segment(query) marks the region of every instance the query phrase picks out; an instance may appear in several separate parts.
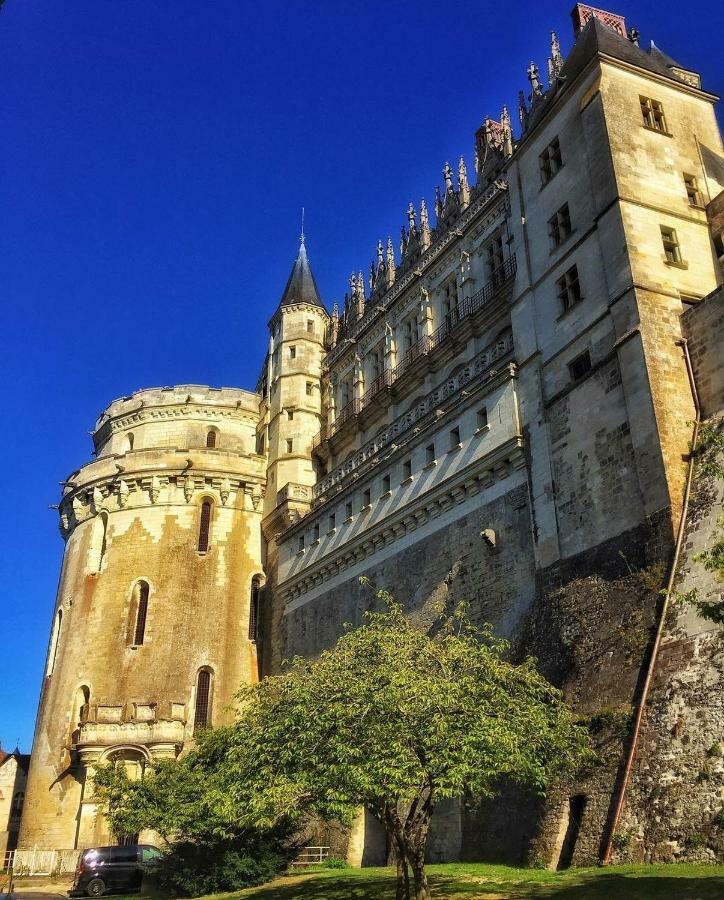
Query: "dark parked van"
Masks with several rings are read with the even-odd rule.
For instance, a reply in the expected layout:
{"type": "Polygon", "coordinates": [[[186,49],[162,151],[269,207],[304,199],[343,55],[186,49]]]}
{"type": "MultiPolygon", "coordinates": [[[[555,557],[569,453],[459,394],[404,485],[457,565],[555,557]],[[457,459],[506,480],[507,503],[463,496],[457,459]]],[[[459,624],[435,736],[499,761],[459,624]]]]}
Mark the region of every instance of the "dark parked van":
{"type": "Polygon", "coordinates": [[[125,893],[140,890],[143,878],[143,867],[158,860],[162,855],[160,850],[150,845],[129,845],[93,848],[82,851],[77,868],[73,886],[69,893],[69,897],[86,896],[98,897],[106,893],[119,892],[125,893]]]}

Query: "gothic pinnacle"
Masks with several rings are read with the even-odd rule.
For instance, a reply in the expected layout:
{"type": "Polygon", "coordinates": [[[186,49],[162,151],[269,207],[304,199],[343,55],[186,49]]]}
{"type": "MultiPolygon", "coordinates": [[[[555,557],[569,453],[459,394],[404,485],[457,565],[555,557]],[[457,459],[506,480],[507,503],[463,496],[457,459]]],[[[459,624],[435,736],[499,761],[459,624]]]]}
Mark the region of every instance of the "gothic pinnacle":
{"type": "Polygon", "coordinates": [[[523,131],[527,130],[528,114],[528,108],[526,102],[524,91],[520,90],[518,95],[519,117],[520,123],[523,131]]]}
{"type": "Polygon", "coordinates": [[[443,206],[439,184],[435,186],[435,200],[434,202],[436,218],[439,221],[442,215],[443,210],[443,206]]]}
{"type": "Polygon", "coordinates": [[[504,105],[501,112],[501,125],[503,136],[503,153],[506,158],[512,155],[513,150],[511,121],[509,111],[506,105],[504,105]]]}
{"type": "Polygon", "coordinates": [[[555,31],[551,31],[551,59],[556,76],[560,71],[564,61],[561,53],[559,40],[555,31]]]}
{"type": "Polygon", "coordinates": [[[453,183],[452,170],[450,166],[449,162],[446,162],[443,168],[442,172],[445,183],[445,192],[446,196],[454,192],[453,183]]]}
{"type": "Polygon", "coordinates": [[[410,201],[407,214],[408,220],[409,229],[409,233],[410,239],[416,231],[416,213],[414,205],[412,201],[410,201]]]}
{"type": "Polygon", "coordinates": [[[543,95],[542,87],[539,76],[538,68],[532,60],[527,70],[528,78],[531,85],[531,102],[543,95]]]}
{"type": "Polygon", "coordinates": [[[396,274],[395,267],[394,249],[391,236],[388,236],[386,254],[385,273],[387,286],[389,287],[394,283],[396,274]]]}
{"type": "Polygon", "coordinates": [[[465,209],[469,205],[470,193],[465,162],[463,156],[461,156],[458,165],[458,174],[459,198],[461,209],[465,209]]]}
{"type": "Polygon", "coordinates": [[[420,232],[421,248],[424,252],[430,245],[431,241],[431,236],[429,222],[429,216],[425,199],[421,198],[420,215],[420,232]]]}

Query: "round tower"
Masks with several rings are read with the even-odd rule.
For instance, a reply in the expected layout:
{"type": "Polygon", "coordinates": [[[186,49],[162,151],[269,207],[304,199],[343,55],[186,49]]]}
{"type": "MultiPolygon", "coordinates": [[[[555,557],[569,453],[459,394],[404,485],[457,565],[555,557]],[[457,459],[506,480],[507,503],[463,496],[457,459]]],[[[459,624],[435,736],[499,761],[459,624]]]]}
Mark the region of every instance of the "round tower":
{"type": "Polygon", "coordinates": [[[112,758],[138,771],[154,759],[177,757],[199,729],[227,722],[238,685],[258,679],[256,640],[259,592],[263,582],[261,563],[261,522],[266,460],[255,451],[259,396],[242,390],[185,385],[145,390],[110,403],[94,429],[95,459],[67,477],[59,508],[60,526],[66,545],[39,708],[20,839],[20,847],[75,848],[108,841],[108,828],[93,799],[93,768],[112,758]]]}

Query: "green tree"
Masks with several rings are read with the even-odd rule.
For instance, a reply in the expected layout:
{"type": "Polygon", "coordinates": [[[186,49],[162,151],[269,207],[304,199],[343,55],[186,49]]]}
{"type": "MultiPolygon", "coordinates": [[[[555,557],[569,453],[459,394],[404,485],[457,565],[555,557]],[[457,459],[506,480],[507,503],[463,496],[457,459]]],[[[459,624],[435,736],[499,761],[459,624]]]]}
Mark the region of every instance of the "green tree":
{"type": "Polygon", "coordinates": [[[572,771],[590,756],[588,732],[576,724],[560,693],[537,672],[531,659],[517,666],[506,660],[507,643],[493,637],[490,628],[476,630],[462,611],[438,623],[434,635],[417,629],[387,593],[377,593],[381,610],[368,613],[362,627],[347,630],[333,647],[314,660],[295,658],[286,674],[241,689],[239,711],[235,725],[203,738],[190,769],[206,761],[208,776],[194,802],[209,810],[217,828],[248,825],[263,829],[311,813],[348,822],[360,807],[367,807],[385,827],[398,865],[397,898],[407,900],[413,883],[416,900],[430,898],[424,862],[431,816],[438,801],[463,795],[494,796],[503,777],[542,793],[550,779],[572,771]]]}

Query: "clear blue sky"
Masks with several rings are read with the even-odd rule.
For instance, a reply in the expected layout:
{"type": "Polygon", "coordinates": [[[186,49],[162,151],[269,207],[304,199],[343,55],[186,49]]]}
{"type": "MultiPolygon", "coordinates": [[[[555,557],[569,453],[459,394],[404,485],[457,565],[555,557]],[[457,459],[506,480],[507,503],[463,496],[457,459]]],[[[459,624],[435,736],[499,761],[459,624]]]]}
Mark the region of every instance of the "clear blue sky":
{"type": "MultiPolygon", "coordinates": [[[[359,0],[355,3],[265,0],[259,3],[228,0],[6,0],[0,14],[0,271],[5,439],[2,443],[1,612],[0,740],[29,751],[62,549],[55,512],[60,480],[88,458],[93,420],[110,400],[142,387],[188,382],[253,388],[266,341],[266,322],[272,314],[296,253],[300,206],[306,206],[307,247],[322,295],[329,305],[343,295],[351,269],[367,271],[378,237],[398,239],[409,199],[432,198],[442,164],[464,153],[471,172],[473,133],[486,114],[497,117],[504,102],[515,116],[516,98],[532,58],[544,73],[550,28],[557,30],[566,53],[572,40],[568,1],[507,3],[359,0]]],[[[690,0],[684,5],[663,0],[617,0],[614,9],[670,55],[701,72],[706,89],[723,91],[721,5],[711,0],[690,0]]]]}

